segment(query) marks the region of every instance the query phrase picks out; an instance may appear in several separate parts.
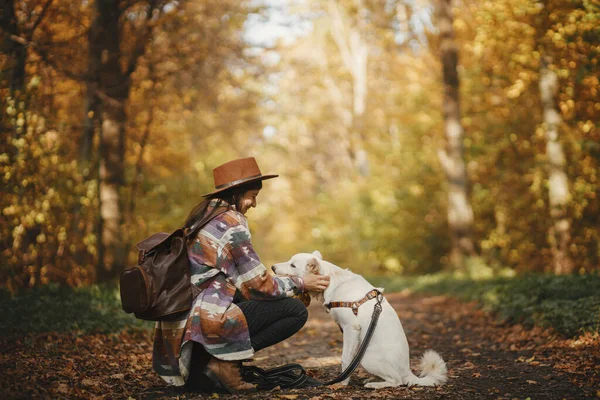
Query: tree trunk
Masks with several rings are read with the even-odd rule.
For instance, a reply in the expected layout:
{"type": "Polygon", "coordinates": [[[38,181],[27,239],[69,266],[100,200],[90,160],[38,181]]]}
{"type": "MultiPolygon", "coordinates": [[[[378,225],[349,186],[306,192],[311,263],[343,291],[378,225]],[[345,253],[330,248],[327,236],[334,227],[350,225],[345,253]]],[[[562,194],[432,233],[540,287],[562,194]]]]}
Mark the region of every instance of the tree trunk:
{"type": "MultiPolygon", "coordinates": [[[[130,84],[129,76],[122,70],[120,63],[121,56],[120,45],[121,40],[120,15],[120,0],[104,0],[95,2],[95,14],[89,34],[90,47],[89,56],[90,84],[88,84],[88,112],[98,113],[101,133],[100,140],[99,186],[101,230],[100,249],[103,256],[98,258],[97,280],[101,282],[115,279],[122,269],[125,258],[125,249],[121,240],[122,208],[120,192],[124,181],[124,160],[125,126],[126,119],[125,104],[129,94],[130,84]]],[[[95,118],[94,114],[88,114],[86,118],[95,118]]],[[[84,141],[92,139],[88,137],[84,141]]]]}
{"type": "Polygon", "coordinates": [[[98,113],[99,101],[97,93],[100,80],[99,74],[102,62],[103,43],[99,40],[103,33],[103,28],[100,17],[96,16],[93,21],[88,32],[88,52],[86,82],[86,88],[84,108],[85,110],[82,136],[79,143],[80,157],[83,165],[89,166],[92,158],[94,137],[96,133],[98,119],[99,117],[98,113]]]}
{"type": "Polygon", "coordinates": [[[92,158],[94,138],[96,133],[98,117],[98,100],[96,92],[97,80],[97,74],[90,74],[90,78],[94,75],[93,81],[88,81],[86,87],[85,106],[85,112],[82,136],[80,146],[80,158],[83,162],[84,165],[88,166],[92,158]]]}
{"type": "Polygon", "coordinates": [[[3,28],[4,34],[4,42],[3,44],[4,50],[9,56],[9,85],[11,96],[17,91],[22,91],[25,81],[25,67],[27,52],[24,44],[14,39],[19,37],[18,25],[14,7],[14,0],[5,0],[0,11],[0,24],[3,28]]]}
{"type": "Polygon", "coordinates": [[[570,241],[570,222],[566,214],[566,208],[570,198],[568,179],[565,169],[566,162],[562,145],[559,140],[559,129],[562,122],[561,116],[556,107],[555,98],[558,87],[558,79],[556,73],[548,67],[551,63],[551,59],[545,58],[542,63],[540,74],[539,86],[543,112],[543,123],[546,140],[546,149],[549,189],[550,214],[552,221],[552,226],[549,233],[550,243],[552,247],[554,273],[558,275],[573,273],[573,263],[568,252],[570,241]]]}
{"type": "Polygon", "coordinates": [[[364,149],[365,137],[365,122],[366,98],[368,91],[368,81],[367,77],[368,69],[368,46],[357,29],[351,32],[350,41],[354,62],[352,71],[353,81],[353,136],[358,143],[356,147],[356,162],[359,173],[363,176],[368,176],[370,171],[367,153],[364,149]]]}
{"type": "Polygon", "coordinates": [[[444,91],[443,106],[444,127],[446,139],[446,150],[440,149],[438,155],[448,182],[448,220],[452,243],[452,248],[450,256],[451,264],[456,268],[461,269],[465,267],[466,256],[475,256],[474,244],[472,240],[473,212],[468,196],[468,181],[465,163],[463,157],[463,140],[464,132],[460,121],[458,61],[458,51],[453,32],[453,18],[451,12],[451,0],[436,0],[435,4],[440,40],[440,56],[443,72],[444,91]]]}
{"type": "Polygon", "coordinates": [[[365,11],[362,2],[358,0],[356,5],[359,14],[356,26],[345,25],[344,16],[336,1],[330,0],[329,5],[329,10],[332,21],[331,30],[332,36],[340,52],[344,64],[351,74],[353,91],[352,104],[352,117],[350,131],[349,149],[350,157],[361,175],[366,176],[370,174],[367,153],[364,149],[365,136],[364,129],[364,116],[366,109],[366,98],[368,91],[368,64],[369,48],[363,36],[366,25],[365,11]]]}

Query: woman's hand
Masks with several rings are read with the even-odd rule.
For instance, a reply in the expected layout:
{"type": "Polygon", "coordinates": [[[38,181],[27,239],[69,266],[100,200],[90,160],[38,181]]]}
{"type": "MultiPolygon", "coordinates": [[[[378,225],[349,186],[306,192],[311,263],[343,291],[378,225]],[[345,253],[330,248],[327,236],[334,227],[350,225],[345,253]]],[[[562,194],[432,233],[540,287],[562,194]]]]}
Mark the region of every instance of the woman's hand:
{"type": "Polygon", "coordinates": [[[304,284],[304,291],[312,291],[321,292],[325,290],[329,286],[330,278],[329,276],[309,274],[302,277],[304,284]]]}

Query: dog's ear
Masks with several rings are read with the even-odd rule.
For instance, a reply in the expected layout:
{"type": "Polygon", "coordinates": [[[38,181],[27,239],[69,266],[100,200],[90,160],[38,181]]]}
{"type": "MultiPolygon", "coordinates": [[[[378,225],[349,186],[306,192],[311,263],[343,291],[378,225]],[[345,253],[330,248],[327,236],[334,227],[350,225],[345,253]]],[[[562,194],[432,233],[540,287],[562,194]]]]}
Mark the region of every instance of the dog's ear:
{"type": "Polygon", "coordinates": [[[312,259],[308,260],[307,265],[306,267],[308,272],[315,274],[320,274],[320,270],[321,270],[320,264],[317,258],[310,258],[312,259]]]}
{"type": "Polygon", "coordinates": [[[313,255],[319,259],[322,260],[323,258],[321,254],[318,250],[316,250],[312,252],[313,255]]]}

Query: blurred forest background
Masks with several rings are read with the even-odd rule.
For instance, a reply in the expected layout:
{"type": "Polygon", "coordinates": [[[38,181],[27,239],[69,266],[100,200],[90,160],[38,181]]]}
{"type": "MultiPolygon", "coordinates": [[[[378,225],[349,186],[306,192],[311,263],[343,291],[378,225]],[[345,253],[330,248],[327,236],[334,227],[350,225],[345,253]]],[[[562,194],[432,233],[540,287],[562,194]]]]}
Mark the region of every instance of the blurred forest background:
{"type": "Polygon", "coordinates": [[[0,10],[0,286],[11,292],[56,282],[78,287],[116,280],[122,269],[136,261],[135,243],[158,231],[171,231],[182,225],[190,209],[212,188],[212,168],[235,157],[256,156],[263,173],[280,173],[280,178],[265,182],[257,207],[248,213],[255,246],[265,265],[288,259],[293,253],[319,249],[330,262],[363,274],[416,275],[448,270],[469,276],[493,276],[540,272],[553,274],[590,273],[600,270],[600,71],[600,0],[298,0],[261,2],[232,0],[3,0],[0,10]]]}

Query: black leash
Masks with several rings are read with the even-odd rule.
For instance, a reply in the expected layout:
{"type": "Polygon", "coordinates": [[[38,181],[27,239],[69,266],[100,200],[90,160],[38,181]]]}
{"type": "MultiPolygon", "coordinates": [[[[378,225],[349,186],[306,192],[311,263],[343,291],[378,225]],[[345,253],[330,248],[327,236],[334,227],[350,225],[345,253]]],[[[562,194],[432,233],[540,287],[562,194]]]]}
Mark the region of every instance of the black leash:
{"type": "Polygon", "coordinates": [[[324,385],[331,385],[343,381],[351,375],[358,366],[364,355],[372,337],[380,315],[382,311],[382,305],[383,297],[382,293],[378,291],[377,296],[377,302],[374,307],[371,321],[364,339],[361,344],[354,358],[348,367],[337,377],[331,381],[323,384],[324,385]]]}
{"type": "Polygon", "coordinates": [[[376,297],[377,301],[374,307],[370,323],[364,338],[357,352],[352,361],[340,375],[331,381],[325,382],[321,382],[309,376],[301,365],[297,364],[290,364],[266,370],[255,366],[243,366],[241,373],[244,381],[257,385],[257,390],[270,390],[278,386],[282,388],[299,388],[323,386],[327,386],[335,384],[345,380],[351,375],[358,366],[364,355],[375,330],[382,308],[383,295],[379,290],[376,297]]]}
{"type": "Polygon", "coordinates": [[[241,371],[242,379],[246,382],[251,383],[256,385],[258,390],[271,390],[278,386],[284,389],[301,388],[322,386],[323,383],[309,376],[300,364],[289,364],[267,370],[254,366],[242,366],[241,371]]]}

